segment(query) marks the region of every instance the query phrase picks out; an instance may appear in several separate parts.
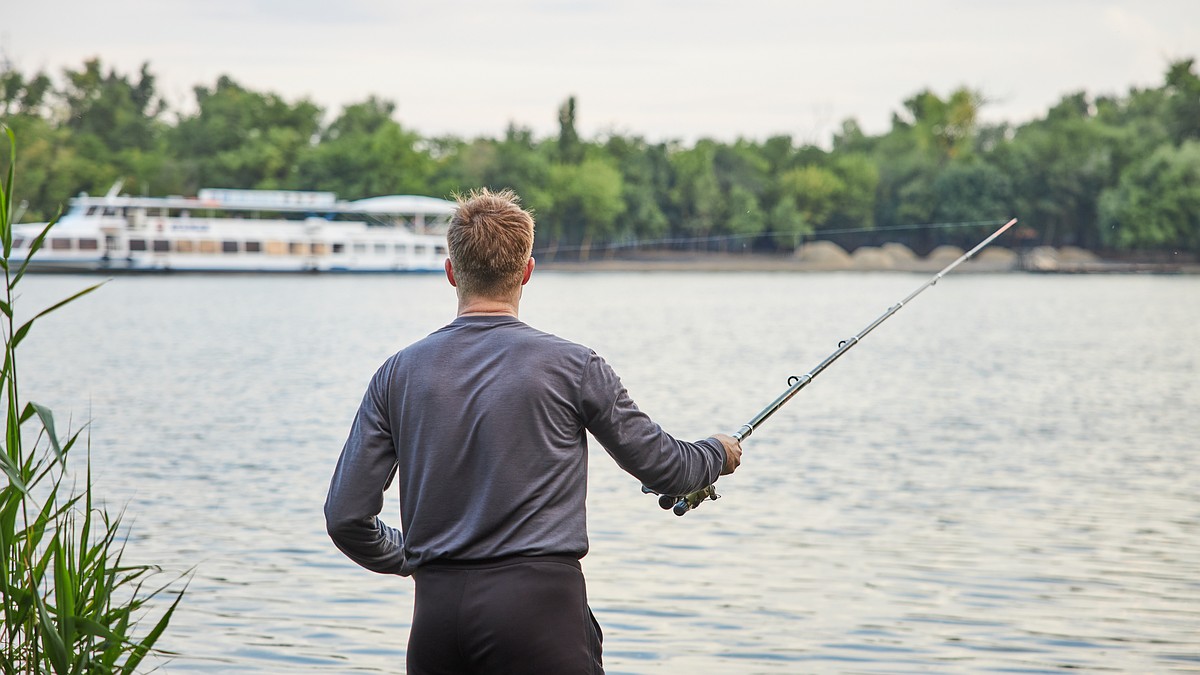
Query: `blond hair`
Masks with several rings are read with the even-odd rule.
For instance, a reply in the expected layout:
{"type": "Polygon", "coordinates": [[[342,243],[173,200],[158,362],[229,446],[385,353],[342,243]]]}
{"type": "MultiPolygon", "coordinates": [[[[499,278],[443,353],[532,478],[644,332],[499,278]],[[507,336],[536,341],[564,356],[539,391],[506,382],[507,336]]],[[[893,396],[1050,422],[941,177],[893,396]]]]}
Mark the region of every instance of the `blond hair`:
{"type": "Polygon", "coordinates": [[[523,270],[532,253],[534,234],[534,221],[532,215],[521,207],[519,197],[511,190],[507,189],[494,193],[485,187],[457,197],[457,209],[451,220],[447,235],[449,254],[457,286],[464,295],[486,297],[506,294],[519,287],[523,270]]]}

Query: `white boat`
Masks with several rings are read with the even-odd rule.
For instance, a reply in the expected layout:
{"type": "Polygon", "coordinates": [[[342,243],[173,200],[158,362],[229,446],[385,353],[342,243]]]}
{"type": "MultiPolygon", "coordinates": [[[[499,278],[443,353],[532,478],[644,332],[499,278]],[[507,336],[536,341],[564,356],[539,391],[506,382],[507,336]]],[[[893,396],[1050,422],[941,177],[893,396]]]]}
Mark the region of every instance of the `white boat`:
{"type": "MultiPolygon", "coordinates": [[[[30,271],[85,272],[413,272],[442,270],[447,253],[445,231],[456,204],[427,196],[396,195],[341,202],[332,192],[217,189],[202,189],[196,197],[138,197],[119,194],[119,183],[102,197],[79,196],[72,200],[70,210],[54,225],[29,266],[30,271]]],[[[45,223],[15,226],[11,260],[18,264],[28,257],[31,241],[45,228],[45,223]]]]}

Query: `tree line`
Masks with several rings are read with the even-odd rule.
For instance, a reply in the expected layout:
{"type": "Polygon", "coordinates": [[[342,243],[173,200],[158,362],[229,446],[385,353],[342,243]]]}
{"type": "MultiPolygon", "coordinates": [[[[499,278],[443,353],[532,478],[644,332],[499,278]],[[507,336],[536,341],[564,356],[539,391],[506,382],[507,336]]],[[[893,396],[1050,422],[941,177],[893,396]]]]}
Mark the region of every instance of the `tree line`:
{"type": "Polygon", "coordinates": [[[886,236],[923,250],[960,235],[967,242],[979,232],[967,226],[932,228],[917,226],[995,221],[1019,215],[1028,242],[1117,251],[1200,252],[1200,82],[1193,58],[1169,63],[1160,87],[1130,89],[1125,95],[1067,94],[1043,116],[1020,125],[982,123],[979,112],[987,103],[982,93],[963,87],[942,96],[924,89],[901,103],[886,133],[867,135],[853,118],[843,122],[827,148],[798,142],[786,134],[759,140],[649,141],[640,136],[609,133],[583,139],[576,129],[577,101],[572,96],[558,109],[559,134],[538,138],[530,129],[511,123],[501,138],[426,137],[397,121],[395,103],[372,96],[331,116],[310,100],[288,101],[273,93],[249,90],[227,76],[193,89],[195,102],[188,110],[171,111],[159,94],[148,63],[135,75],[119,73],[93,58],[77,69],[64,69],[59,85],[43,72],[26,74],[7,66],[0,73],[0,121],[14,129],[21,145],[20,193],[27,198],[23,220],[46,220],[77,192],[103,193],[120,179],[127,194],[193,195],[203,187],[322,190],[350,199],[389,194],[450,195],[481,186],[515,189],[538,216],[537,245],[542,254],[585,257],[635,242],[723,250],[789,250],[808,237],[886,236]]]}

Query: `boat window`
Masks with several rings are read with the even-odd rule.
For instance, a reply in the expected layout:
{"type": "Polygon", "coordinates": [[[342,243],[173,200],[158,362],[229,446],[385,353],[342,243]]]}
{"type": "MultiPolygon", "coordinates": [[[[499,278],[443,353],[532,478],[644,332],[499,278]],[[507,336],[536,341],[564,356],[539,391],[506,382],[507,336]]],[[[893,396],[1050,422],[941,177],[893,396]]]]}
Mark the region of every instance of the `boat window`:
{"type": "Polygon", "coordinates": [[[111,216],[118,215],[116,207],[106,207],[103,211],[103,216],[111,216]]]}
{"type": "Polygon", "coordinates": [[[142,239],[129,239],[129,251],[147,251],[146,240],[142,239]]]}
{"type": "Polygon", "coordinates": [[[91,206],[93,207],[88,207],[86,211],[86,215],[95,215],[99,209],[99,207],[91,206]]]}
{"type": "Polygon", "coordinates": [[[280,241],[266,241],[266,253],[270,255],[285,255],[287,252],[287,243],[280,241]]]}
{"type": "Polygon", "coordinates": [[[222,253],[239,253],[239,243],[236,241],[222,241],[222,253]]]}
{"type": "Polygon", "coordinates": [[[311,244],[311,251],[313,255],[324,255],[328,254],[328,244],[319,242],[311,244]]]}
{"type": "Polygon", "coordinates": [[[257,253],[261,252],[261,242],[255,241],[246,241],[245,244],[245,251],[248,253],[257,253]]]}
{"type": "Polygon", "coordinates": [[[442,256],[447,255],[447,248],[441,245],[435,246],[435,254],[438,256],[442,256]]]}
{"type": "Polygon", "coordinates": [[[408,251],[408,248],[406,244],[396,244],[396,250],[397,254],[406,255],[408,251]]]}
{"type": "Polygon", "coordinates": [[[383,243],[376,243],[374,246],[374,253],[381,255],[385,255],[387,252],[387,245],[383,243]]]}
{"type": "Polygon", "coordinates": [[[289,252],[293,255],[305,255],[308,251],[308,245],[303,242],[290,242],[289,247],[289,252]]]}
{"type": "Polygon", "coordinates": [[[416,245],[414,251],[416,255],[421,256],[425,255],[427,252],[427,247],[423,245],[416,245]]]}
{"type": "Polygon", "coordinates": [[[50,248],[53,250],[67,250],[71,249],[71,240],[68,238],[52,238],[50,241],[50,248]]]}
{"type": "Polygon", "coordinates": [[[15,237],[13,241],[13,248],[22,248],[24,244],[24,239],[21,237],[15,237]]]}
{"type": "Polygon", "coordinates": [[[366,243],[353,243],[353,252],[356,254],[365,254],[367,249],[366,243]]]}
{"type": "Polygon", "coordinates": [[[332,246],[332,252],[335,254],[343,254],[345,249],[345,243],[333,243],[332,246]]]}
{"type": "Polygon", "coordinates": [[[170,252],[170,241],[163,239],[157,239],[153,241],[153,250],[156,252],[170,252]]]}
{"type": "Polygon", "coordinates": [[[205,254],[214,254],[218,252],[218,243],[214,240],[199,240],[199,252],[205,254]]]}
{"type": "Polygon", "coordinates": [[[78,240],[79,250],[99,250],[99,240],[92,238],[82,238],[78,240]]]}
{"type": "Polygon", "coordinates": [[[192,240],[177,240],[175,243],[175,250],[180,253],[193,253],[196,249],[196,242],[192,240]]]}

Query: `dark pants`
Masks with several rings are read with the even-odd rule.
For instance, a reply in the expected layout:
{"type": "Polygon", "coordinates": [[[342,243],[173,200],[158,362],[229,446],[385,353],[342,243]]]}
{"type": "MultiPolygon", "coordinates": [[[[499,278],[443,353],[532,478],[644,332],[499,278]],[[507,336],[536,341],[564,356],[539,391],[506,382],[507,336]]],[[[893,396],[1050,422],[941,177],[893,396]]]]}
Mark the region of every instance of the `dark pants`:
{"type": "Polygon", "coordinates": [[[438,561],[418,568],[414,574],[416,598],[407,654],[408,675],[536,675],[602,675],[601,631],[587,604],[585,584],[578,560],[563,556],[512,557],[494,561],[457,563],[438,561]]]}

